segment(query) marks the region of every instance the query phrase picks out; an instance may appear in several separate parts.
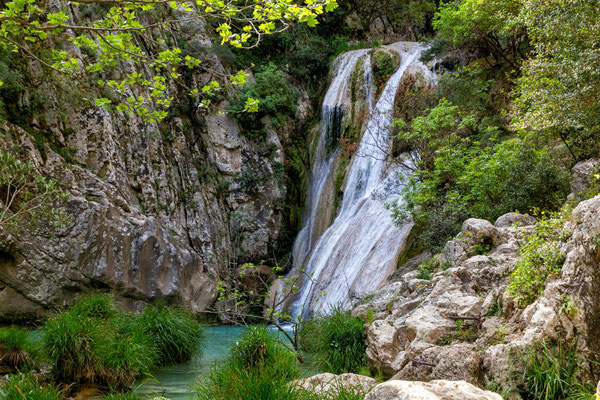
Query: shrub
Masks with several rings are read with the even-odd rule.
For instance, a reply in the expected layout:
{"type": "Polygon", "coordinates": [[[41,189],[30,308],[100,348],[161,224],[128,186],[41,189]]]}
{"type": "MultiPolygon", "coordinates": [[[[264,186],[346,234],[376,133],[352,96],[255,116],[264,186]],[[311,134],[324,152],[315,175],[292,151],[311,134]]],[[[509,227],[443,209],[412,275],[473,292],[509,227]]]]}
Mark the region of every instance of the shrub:
{"type": "Polygon", "coordinates": [[[119,388],[127,386],[132,383],[142,374],[155,365],[156,351],[152,344],[152,338],[143,332],[136,331],[129,329],[117,319],[103,320],[80,315],[75,312],[76,306],[72,310],[58,314],[47,321],[44,327],[43,343],[51,364],[54,375],[58,381],[68,383],[72,382],[97,384],[119,388]]]}
{"type": "Polygon", "coordinates": [[[22,329],[14,327],[10,327],[12,328],[0,329],[0,364],[6,365],[13,368],[21,368],[27,365],[32,361],[31,356],[34,350],[33,345],[30,341],[28,332],[22,329]]]}
{"type": "Polygon", "coordinates": [[[182,310],[167,307],[164,304],[148,305],[143,311],[139,318],[139,325],[142,330],[151,336],[154,346],[159,354],[159,360],[160,364],[180,363],[191,359],[198,351],[201,347],[204,335],[204,331],[203,327],[194,316],[182,310]]]}
{"type": "Polygon", "coordinates": [[[34,374],[26,374],[24,375],[11,375],[9,379],[4,381],[0,386],[0,397],[4,400],[21,400],[25,399],[30,400],[59,400],[63,399],[62,390],[56,386],[48,384],[42,384],[34,374]]]}
{"type": "Polygon", "coordinates": [[[525,400],[557,400],[594,399],[594,389],[591,384],[579,382],[578,376],[581,361],[577,359],[576,343],[558,343],[555,347],[547,342],[541,342],[533,346],[522,354],[522,360],[524,365],[522,395],[525,400]]]}
{"type": "Polygon", "coordinates": [[[291,381],[300,377],[300,373],[297,363],[296,354],[281,344],[275,332],[262,325],[249,328],[248,332],[231,350],[225,363],[212,369],[208,376],[200,379],[196,387],[197,396],[201,400],[334,400],[364,400],[365,393],[350,388],[334,387],[329,393],[318,395],[313,391],[302,389],[294,385],[291,381]]]}
{"type": "Polygon", "coordinates": [[[127,386],[156,365],[188,361],[200,347],[203,334],[203,329],[193,316],[181,310],[173,309],[161,304],[148,306],[140,315],[121,312],[115,308],[109,294],[99,294],[80,299],[68,310],[51,317],[44,326],[43,347],[48,356],[55,377],[58,381],[68,383],[87,383],[119,389],[127,386]]]}
{"type": "Polygon", "coordinates": [[[336,374],[349,372],[358,373],[366,363],[366,349],[364,327],[364,321],[358,317],[353,317],[349,311],[342,311],[336,307],[331,314],[317,316],[303,323],[300,330],[301,345],[304,350],[315,355],[326,369],[336,374]]]}
{"type": "Polygon", "coordinates": [[[569,235],[569,231],[564,227],[566,220],[563,212],[548,214],[544,213],[540,219],[533,232],[524,234],[524,242],[520,249],[520,254],[515,269],[510,276],[507,292],[510,296],[517,300],[519,306],[524,307],[530,304],[541,295],[545,287],[546,280],[549,276],[560,274],[564,260],[564,256],[561,250],[561,244],[569,235]]]}
{"type": "Polygon", "coordinates": [[[264,140],[267,135],[261,120],[266,116],[271,116],[274,123],[280,123],[280,117],[293,116],[296,111],[296,102],[297,92],[289,85],[287,75],[273,63],[270,63],[255,74],[255,82],[247,84],[241,91],[238,96],[238,101],[229,108],[229,111],[236,113],[236,117],[241,125],[243,134],[254,140],[264,140]],[[260,102],[258,112],[254,113],[243,112],[247,101],[250,97],[260,102]]]}
{"type": "Polygon", "coordinates": [[[545,149],[537,149],[519,139],[510,139],[494,144],[494,138],[498,133],[493,126],[488,126],[473,116],[460,117],[460,110],[444,99],[427,116],[415,118],[410,128],[401,122],[396,124],[401,131],[398,138],[420,153],[417,170],[409,180],[403,194],[405,202],[399,206],[392,206],[395,218],[402,223],[410,213],[420,229],[420,237],[428,248],[438,249],[448,239],[458,233],[463,220],[470,217],[494,220],[503,214],[516,211],[527,212],[536,207],[549,210],[559,208],[568,193],[568,172],[556,163],[545,149]]]}

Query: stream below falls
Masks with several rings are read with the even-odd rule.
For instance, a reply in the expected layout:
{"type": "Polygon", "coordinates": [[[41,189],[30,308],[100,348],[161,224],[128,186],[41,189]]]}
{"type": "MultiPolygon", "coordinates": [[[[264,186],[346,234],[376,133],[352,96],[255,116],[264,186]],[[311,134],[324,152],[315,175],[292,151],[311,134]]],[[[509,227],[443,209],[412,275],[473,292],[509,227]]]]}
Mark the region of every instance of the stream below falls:
{"type": "MultiPolygon", "coordinates": [[[[208,375],[217,364],[225,360],[229,351],[242,336],[246,332],[246,328],[239,326],[210,326],[205,328],[205,343],[202,353],[185,363],[165,366],[153,371],[150,377],[139,383],[134,391],[147,396],[162,396],[171,400],[188,400],[196,398],[194,388],[198,378],[208,375]]],[[[302,368],[307,376],[322,372],[308,364],[302,368]]],[[[290,342],[280,333],[280,340],[286,345],[290,342]]]]}
{"type": "Polygon", "coordinates": [[[162,396],[172,400],[189,400],[194,398],[194,391],[193,387],[199,377],[207,375],[216,364],[225,359],[229,350],[244,333],[246,329],[240,326],[210,326],[205,328],[205,344],[202,353],[185,363],[164,366],[152,372],[152,376],[147,379],[137,387],[136,392],[147,395],[162,396]]]}

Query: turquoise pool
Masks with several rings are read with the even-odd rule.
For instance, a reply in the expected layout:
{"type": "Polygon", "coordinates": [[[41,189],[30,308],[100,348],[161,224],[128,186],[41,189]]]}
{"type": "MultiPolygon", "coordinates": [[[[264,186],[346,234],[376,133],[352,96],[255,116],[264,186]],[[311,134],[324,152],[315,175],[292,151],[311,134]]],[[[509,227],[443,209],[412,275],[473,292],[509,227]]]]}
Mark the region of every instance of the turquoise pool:
{"type": "Polygon", "coordinates": [[[193,386],[199,376],[206,374],[216,363],[224,359],[228,351],[243,334],[245,332],[245,328],[237,326],[215,326],[206,328],[206,341],[203,353],[199,356],[186,363],[162,367],[152,372],[152,377],[144,381],[135,391],[149,395],[163,396],[172,400],[186,400],[193,399],[193,386]]]}

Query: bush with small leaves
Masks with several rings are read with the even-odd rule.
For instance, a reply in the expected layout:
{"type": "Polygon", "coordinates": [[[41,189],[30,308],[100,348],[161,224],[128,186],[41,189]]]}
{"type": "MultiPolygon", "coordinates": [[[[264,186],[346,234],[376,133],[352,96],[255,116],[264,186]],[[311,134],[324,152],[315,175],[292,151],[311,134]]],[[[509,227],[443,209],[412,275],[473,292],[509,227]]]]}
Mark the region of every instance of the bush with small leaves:
{"type": "Polygon", "coordinates": [[[524,307],[530,304],[542,294],[548,277],[558,275],[561,271],[564,260],[564,255],[561,249],[561,244],[569,237],[570,233],[565,227],[566,219],[565,211],[547,214],[543,212],[534,230],[528,233],[524,233],[524,242],[520,249],[520,254],[514,270],[509,278],[507,293],[516,300],[520,307],[524,307]]]}

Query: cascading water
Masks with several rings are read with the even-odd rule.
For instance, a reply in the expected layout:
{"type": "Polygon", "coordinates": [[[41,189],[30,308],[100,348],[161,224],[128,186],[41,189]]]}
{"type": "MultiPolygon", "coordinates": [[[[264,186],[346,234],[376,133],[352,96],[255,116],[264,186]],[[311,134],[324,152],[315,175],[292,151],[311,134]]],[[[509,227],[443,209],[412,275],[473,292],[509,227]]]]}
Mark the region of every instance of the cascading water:
{"type": "MultiPolygon", "coordinates": [[[[427,79],[432,79],[432,73],[418,60],[423,49],[416,43],[399,43],[388,46],[401,54],[401,65],[388,81],[371,113],[367,126],[347,176],[342,204],[334,221],[314,244],[314,238],[307,239],[314,223],[314,213],[318,210],[323,182],[327,180],[326,175],[330,174],[333,158],[324,159],[321,165],[314,164],[310,197],[308,222],[298,237],[294,251],[294,263],[302,266],[311,279],[304,282],[296,296],[291,308],[292,313],[296,315],[310,312],[326,312],[337,306],[346,309],[351,307],[353,300],[362,298],[379,287],[395,269],[398,255],[405,244],[412,225],[409,221],[400,227],[395,224],[385,203],[398,200],[402,182],[400,175],[408,173],[408,169],[390,164],[389,155],[391,150],[390,129],[396,93],[406,71],[411,67],[418,68],[419,73],[427,79]]],[[[364,80],[368,94],[373,80],[369,55],[360,53],[348,53],[344,60],[354,57],[366,57],[364,80]]],[[[335,81],[339,79],[351,79],[350,75],[338,73],[323,107],[323,126],[330,124],[326,110],[330,92],[348,84],[335,81]]],[[[320,141],[324,137],[322,130],[320,141]]]]}
{"type": "Polygon", "coordinates": [[[325,228],[319,225],[318,211],[323,208],[324,197],[323,190],[331,175],[333,163],[337,153],[330,154],[331,145],[339,135],[341,122],[344,112],[351,107],[349,93],[349,83],[360,59],[366,59],[362,71],[368,91],[367,97],[371,97],[372,80],[368,80],[371,75],[366,73],[367,69],[371,70],[369,51],[365,49],[344,53],[336,61],[334,77],[322,104],[321,121],[321,126],[311,170],[311,180],[308,198],[307,212],[303,228],[298,235],[294,243],[293,258],[296,264],[303,265],[306,257],[312,248],[314,243],[325,228]]]}

